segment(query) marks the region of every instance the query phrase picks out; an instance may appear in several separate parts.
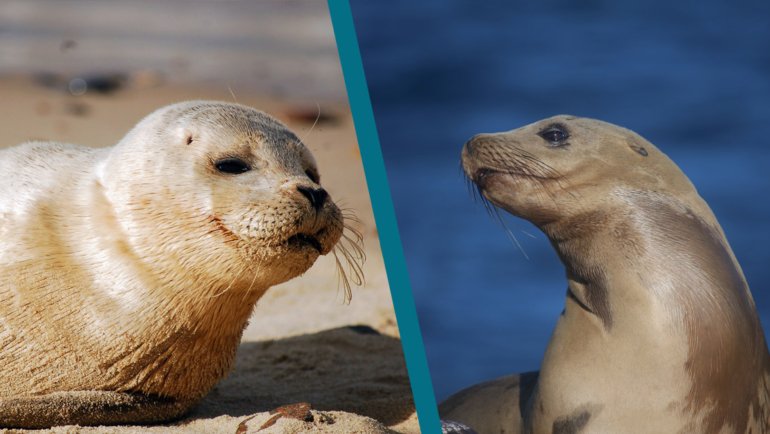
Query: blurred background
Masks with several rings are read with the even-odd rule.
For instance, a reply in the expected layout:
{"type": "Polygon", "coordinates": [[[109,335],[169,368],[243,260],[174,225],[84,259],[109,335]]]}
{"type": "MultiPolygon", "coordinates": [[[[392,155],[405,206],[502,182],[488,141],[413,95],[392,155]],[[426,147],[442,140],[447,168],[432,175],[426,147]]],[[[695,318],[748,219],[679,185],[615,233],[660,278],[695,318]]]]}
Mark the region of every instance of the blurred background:
{"type": "Polygon", "coordinates": [[[563,113],[602,119],[635,130],[667,153],[688,175],[717,215],[748,279],[767,334],[770,329],[770,205],[770,3],[759,1],[609,1],[477,2],[454,0],[392,1],[387,4],[352,0],[352,9],[436,394],[439,401],[465,386],[506,374],[537,369],[564,302],[566,284],[563,268],[543,235],[526,221],[505,217],[526,255],[507,238],[503,230],[468,193],[458,164],[461,147],[474,133],[510,130],[548,116],[563,113]]]}
{"type": "Polygon", "coordinates": [[[186,99],[204,98],[243,102],[269,110],[278,105],[276,116],[300,123],[300,129],[310,129],[320,105],[322,109],[321,127],[328,127],[323,121],[334,120],[340,109],[347,111],[347,99],[328,10],[323,2],[284,0],[172,0],[163,2],[116,0],[8,0],[0,3],[0,116],[2,147],[31,139],[56,140],[103,146],[114,143],[139,119],[161,105],[186,99]]]}
{"type": "Polygon", "coordinates": [[[87,80],[99,75],[147,85],[159,82],[232,87],[234,91],[248,90],[275,97],[290,98],[322,98],[345,99],[336,47],[325,2],[286,0],[173,0],[161,2],[150,0],[129,1],[125,0],[8,0],[0,3],[0,73],[52,75],[49,80],[81,77],[87,80]]]}

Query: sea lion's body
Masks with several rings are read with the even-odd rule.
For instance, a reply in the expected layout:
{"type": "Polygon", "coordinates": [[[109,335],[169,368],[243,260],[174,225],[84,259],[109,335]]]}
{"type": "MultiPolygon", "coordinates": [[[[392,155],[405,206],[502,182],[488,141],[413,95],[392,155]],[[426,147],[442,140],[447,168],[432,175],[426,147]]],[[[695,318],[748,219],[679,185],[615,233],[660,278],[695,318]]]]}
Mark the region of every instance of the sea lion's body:
{"type": "Polygon", "coordinates": [[[461,421],[483,433],[764,433],[770,431],[770,357],[751,295],[741,270],[714,215],[679,168],[651,144],[629,130],[595,120],[558,116],[505,133],[477,136],[463,150],[463,167],[489,201],[536,224],[549,238],[565,266],[568,282],[566,305],[549,344],[539,374],[526,376],[533,385],[522,388],[525,378],[513,376],[472,387],[442,403],[442,418],[461,421]],[[504,403],[516,401],[516,409],[504,403]]]}
{"type": "Polygon", "coordinates": [[[98,149],[55,143],[27,143],[0,152],[0,329],[0,427],[42,427],[60,424],[100,424],[157,422],[177,418],[206,394],[230,369],[240,337],[255,303],[267,288],[304,272],[320,254],[328,253],[340,237],[343,227],[341,213],[318,185],[317,169],[310,153],[285,126],[261,112],[240,105],[207,102],[189,102],[166,107],[148,116],[114,147],[98,149]]]}

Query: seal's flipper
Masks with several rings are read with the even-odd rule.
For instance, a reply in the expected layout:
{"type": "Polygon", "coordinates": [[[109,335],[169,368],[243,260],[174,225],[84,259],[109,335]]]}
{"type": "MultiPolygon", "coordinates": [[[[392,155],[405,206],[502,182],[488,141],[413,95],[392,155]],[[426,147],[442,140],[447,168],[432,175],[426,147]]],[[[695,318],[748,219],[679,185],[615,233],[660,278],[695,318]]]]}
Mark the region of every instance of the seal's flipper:
{"type": "Polygon", "coordinates": [[[75,391],[71,392],[57,392],[45,395],[8,398],[0,398],[0,428],[46,428],[63,425],[102,425],[159,423],[176,419],[183,415],[194,403],[177,401],[173,399],[139,394],[104,391],[75,391]]]}

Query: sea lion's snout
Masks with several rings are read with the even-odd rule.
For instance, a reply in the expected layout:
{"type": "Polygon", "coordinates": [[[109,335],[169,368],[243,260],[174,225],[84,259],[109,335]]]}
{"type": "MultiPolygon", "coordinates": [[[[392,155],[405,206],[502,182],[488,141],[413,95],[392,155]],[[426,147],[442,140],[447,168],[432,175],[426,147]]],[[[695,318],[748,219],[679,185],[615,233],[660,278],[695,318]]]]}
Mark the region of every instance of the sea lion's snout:
{"type": "Polygon", "coordinates": [[[478,168],[477,154],[478,154],[479,141],[484,139],[485,134],[477,134],[472,137],[465,143],[461,152],[461,163],[466,176],[472,180],[473,182],[478,184],[476,177],[476,172],[478,168]]]}
{"type": "Polygon", "coordinates": [[[486,189],[489,183],[494,176],[505,172],[505,170],[500,170],[495,163],[494,159],[489,158],[497,153],[494,148],[498,146],[498,142],[495,138],[495,134],[476,134],[464,144],[461,156],[461,161],[463,169],[467,177],[482,190],[486,189]]]}
{"type": "Polygon", "coordinates": [[[481,133],[473,136],[464,144],[462,152],[463,160],[467,158],[472,159],[478,158],[480,153],[483,153],[483,148],[489,145],[489,141],[494,141],[494,134],[481,133]]]}

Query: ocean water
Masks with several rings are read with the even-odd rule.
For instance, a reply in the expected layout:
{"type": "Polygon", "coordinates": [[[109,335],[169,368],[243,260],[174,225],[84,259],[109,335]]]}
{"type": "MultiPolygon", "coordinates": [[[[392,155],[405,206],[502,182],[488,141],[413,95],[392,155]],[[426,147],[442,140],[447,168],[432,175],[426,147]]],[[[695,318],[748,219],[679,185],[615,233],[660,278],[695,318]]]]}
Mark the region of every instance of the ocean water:
{"type": "Polygon", "coordinates": [[[750,284],[767,336],[770,331],[770,50],[770,2],[729,2],[611,1],[478,2],[447,0],[372,2],[355,0],[351,3],[434,386],[438,400],[468,385],[506,374],[537,369],[563,304],[566,285],[563,268],[544,236],[528,222],[508,216],[504,218],[521,245],[521,249],[507,238],[503,228],[470,196],[458,166],[462,144],[473,134],[512,129],[560,112],[601,119],[633,129],[662,149],[683,169],[715,212],[750,284]]]}

